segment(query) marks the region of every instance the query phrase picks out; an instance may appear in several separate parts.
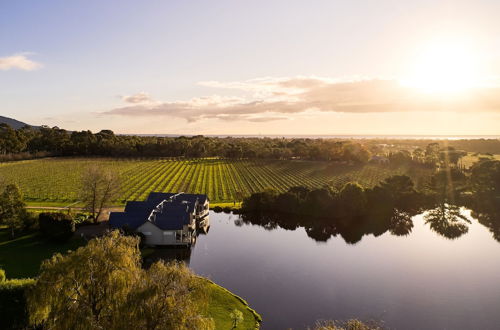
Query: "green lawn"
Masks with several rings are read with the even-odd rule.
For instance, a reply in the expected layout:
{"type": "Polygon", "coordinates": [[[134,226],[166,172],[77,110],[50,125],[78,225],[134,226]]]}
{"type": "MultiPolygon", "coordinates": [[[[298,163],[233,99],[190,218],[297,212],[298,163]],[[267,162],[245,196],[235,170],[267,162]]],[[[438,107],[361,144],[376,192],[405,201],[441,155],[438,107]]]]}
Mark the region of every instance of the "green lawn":
{"type": "Polygon", "coordinates": [[[208,315],[215,320],[216,329],[232,329],[232,321],[229,314],[235,309],[236,309],[242,312],[244,317],[243,322],[238,325],[236,329],[254,329],[259,328],[260,321],[262,320],[259,314],[249,307],[247,303],[241,298],[233,294],[226,289],[208,280],[205,279],[210,290],[210,297],[208,315]]]}
{"type": "Polygon", "coordinates": [[[11,240],[9,231],[5,228],[0,228],[0,268],[4,269],[8,278],[20,278],[33,277],[37,275],[42,261],[50,257],[57,252],[64,252],[75,249],[83,244],[82,240],[76,239],[71,240],[65,244],[54,243],[43,238],[38,233],[22,234],[11,240]]]}
{"type": "Polygon", "coordinates": [[[339,187],[348,182],[355,181],[367,187],[375,185],[390,175],[399,174],[408,174],[416,180],[423,175],[425,171],[405,168],[392,168],[382,165],[369,164],[356,166],[323,161],[279,160],[232,160],[211,158],[174,160],[170,159],[117,159],[95,158],[47,158],[34,160],[0,163],[0,177],[19,185],[29,206],[69,206],[78,207],[78,192],[82,174],[89,165],[98,164],[117,173],[121,179],[121,193],[114,205],[123,205],[126,200],[144,200],[151,191],[170,192],[204,193],[208,195],[212,203],[224,203],[228,206],[235,201],[241,201],[244,196],[270,188],[282,192],[293,186],[301,185],[315,188],[330,185],[339,187]]]}

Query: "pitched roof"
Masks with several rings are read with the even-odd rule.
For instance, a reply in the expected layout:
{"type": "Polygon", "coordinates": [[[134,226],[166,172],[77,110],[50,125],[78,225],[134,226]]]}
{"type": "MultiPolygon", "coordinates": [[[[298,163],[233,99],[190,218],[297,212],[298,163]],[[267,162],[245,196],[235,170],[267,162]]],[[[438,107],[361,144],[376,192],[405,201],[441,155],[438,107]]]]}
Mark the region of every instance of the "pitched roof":
{"type": "Polygon", "coordinates": [[[169,207],[163,209],[163,212],[157,214],[151,222],[161,229],[164,230],[175,230],[182,229],[184,225],[189,225],[190,221],[189,213],[187,211],[185,207],[169,207]]]}
{"type": "Polygon", "coordinates": [[[131,201],[127,202],[124,212],[111,212],[109,222],[111,228],[121,228],[126,225],[135,230],[147,221],[149,221],[158,227],[163,230],[175,230],[182,229],[184,225],[189,224],[190,218],[189,214],[194,213],[197,202],[204,204],[208,199],[207,195],[197,194],[189,194],[159,193],[151,192],[146,201],[131,201]],[[154,216],[147,220],[155,209],[154,216]]]}
{"type": "Polygon", "coordinates": [[[197,199],[199,203],[204,204],[208,200],[208,196],[204,194],[195,194],[177,193],[179,194],[169,193],[151,192],[148,197],[146,201],[153,202],[160,202],[164,200],[167,200],[173,197],[173,202],[179,202],[186,201],[194,203],[197,199]]]}

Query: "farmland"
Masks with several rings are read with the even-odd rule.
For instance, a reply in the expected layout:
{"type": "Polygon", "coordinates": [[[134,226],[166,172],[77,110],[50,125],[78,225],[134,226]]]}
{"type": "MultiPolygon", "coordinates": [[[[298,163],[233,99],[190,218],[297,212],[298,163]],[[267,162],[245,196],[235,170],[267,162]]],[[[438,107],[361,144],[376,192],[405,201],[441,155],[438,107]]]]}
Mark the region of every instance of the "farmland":
{"type": "Polygon", "coordinates": [[[23,192],[26,201],[33,205],[51,203],[67,205],[78,201],[78,191],[83,171],[90,165],[98,164],[119,174],[121,185],[121,194],[115,204],[120,206],[127,200],[143,200],[151,191],[172,192],[206,193],[213,202],[229,202],[238,201],[249,194],[271,188],[281,192],[292,186],[301,185],[311,187],[321,187],[328,184],[337,188],[350,181],[355,181],[365,186],[372,186],[390,175],[407,173],[417,180],[429,172],[421,169],[391,168],[386,166],[369,164],[356,166],[320,161],[232,160],[213,158],[185,159],[124,159],[102,158],[46,158],[44,159],[21,161],[0,164],[0,179],[18,184],[23,192]]]}

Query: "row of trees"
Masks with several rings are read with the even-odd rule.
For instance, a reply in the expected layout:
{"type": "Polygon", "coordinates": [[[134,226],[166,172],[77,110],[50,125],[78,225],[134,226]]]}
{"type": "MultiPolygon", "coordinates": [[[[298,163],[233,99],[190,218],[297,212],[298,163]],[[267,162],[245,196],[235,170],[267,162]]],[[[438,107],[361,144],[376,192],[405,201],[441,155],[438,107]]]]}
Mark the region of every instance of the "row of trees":
{"type": "Polygon", "coordinates": [[[137,157],[208,157],[243,158],[288,159],[295,158],[318,160],[341,160],[353,162],[366,162],[371,158],[371,153],[365,145],[347,141],[315,139],[255,138],[240,138],[232,137],[222,138],[198,136],[186,137],[168,137],[115,135],[111,130],[103,130],[95,134],[89,131],[75,131],[71,132],[57,127],[42,127],[37,129],[26,127],[15,130],[4,124],[0,124],[0,154],[18,154],[24,152],[32,154],[48,152],[54,155],[77,156],[114,156],[137,157]]]}
{"type": "MultiPolygon", "coordinates": [[[[6,159],[18,160],[17,154],[26,157],[51,155],[74,156],[159,157],[212,157],[278,159],[295,159],[344,161],[352,163],[367,163],[373,155],[386,155],[391,162],[398,165],[409,162],[434,166],[438,164],[456,166],[458,162],[466,153],[460,149],[461,144],[456,142],[431,142],[423,145],[421,141],[412,140],[412,145],[405,146],[409,141],[402,141],[399,148],[385,147],[388,141],[368,140],[361,141],[333,139],[231,137],[223,138],[199,136],[182,137],[172,137],[116,135],[110,130],[103,130],[95,134],[90,131],[69,131],[55,127],[32,128],[28,126],[15,130],[5,124],[0,124],[0,156],[6,159]]],[[[486,142],[490,145],[489,140],[462,145],[466,147],[486,142]]]]}
{"type": "Polygon", "coordinates": [[[294,187],[280,194],[270,190],[254,194],[244,199],[242,207],[242,221],[270,228],[281,227],[287,229],[294,229],[300,226],[304,227],[308,235],[315,240],[324,241],[332,236],[341,235],[347,243],[357,243],[363,235],[370,234],[377,236],[387,231],[395,235],[408,235],[413,227],[412,216],[427,210],[424,219],[431,229],[446,238],[453,239],[467,233],[469,221],[462,213],[460,207],[463,206],[472,210],[472,216],[491,231],[495,239],[500,240],[500,161],[482,161],[473,166],[469,177],[457,169],[448,169],[439,171],[434,175],[423,190],[416,191],[411,179],[406,176],[392,176],[373,188],[366,189],[355,183],[348,183],[338,191],[328,187],[312,190],[305,187],[294,187]]]}

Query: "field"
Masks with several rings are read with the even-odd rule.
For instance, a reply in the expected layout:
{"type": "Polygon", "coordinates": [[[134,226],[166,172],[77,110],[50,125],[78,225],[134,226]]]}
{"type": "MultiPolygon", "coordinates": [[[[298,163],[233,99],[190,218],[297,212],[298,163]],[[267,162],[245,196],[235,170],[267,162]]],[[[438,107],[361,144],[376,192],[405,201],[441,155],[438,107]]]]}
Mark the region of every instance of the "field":
{"type": "Polygon", "coordinates": [[[499,154],[491,155],[472,153],[468,153],[467,155],[462,158],[460,162],[465,168],[469,168],[482,157],[485,158],[492,158],[490,159],[500,160],[500,156],[499,154]]]}
{"type": "Polygon", "coordinates": [[[150,191],[173,192],[206,193],[213,203],[233,203],[254,192],[262,191],[267,188],[283,191],[292,186],[302,185],[310,187],[321,187],[325,185],[340,187],[347,182],[356,181],[365,186],[373,186],[390,175],[406,173],[417,179],[425,174],[425,170],[411,170],[400,168],[396,169],[381,165],[352,166],[343,164],[317,161],[275,161],[231,160],[210,158],[173,160],[174,159],[117,159],[95,158],[47,158],[43,159],[13,162],[0,164],[0,179],[18,184],[23,192],[25,199],[29,204],[42,206],[69,205],[78,201],[78,191],[83,171],[91,164],[99,164],[118,173],[121,179],[121,193],[115,204],[120,205],[129,200],[144,200],[150,191]]]}

